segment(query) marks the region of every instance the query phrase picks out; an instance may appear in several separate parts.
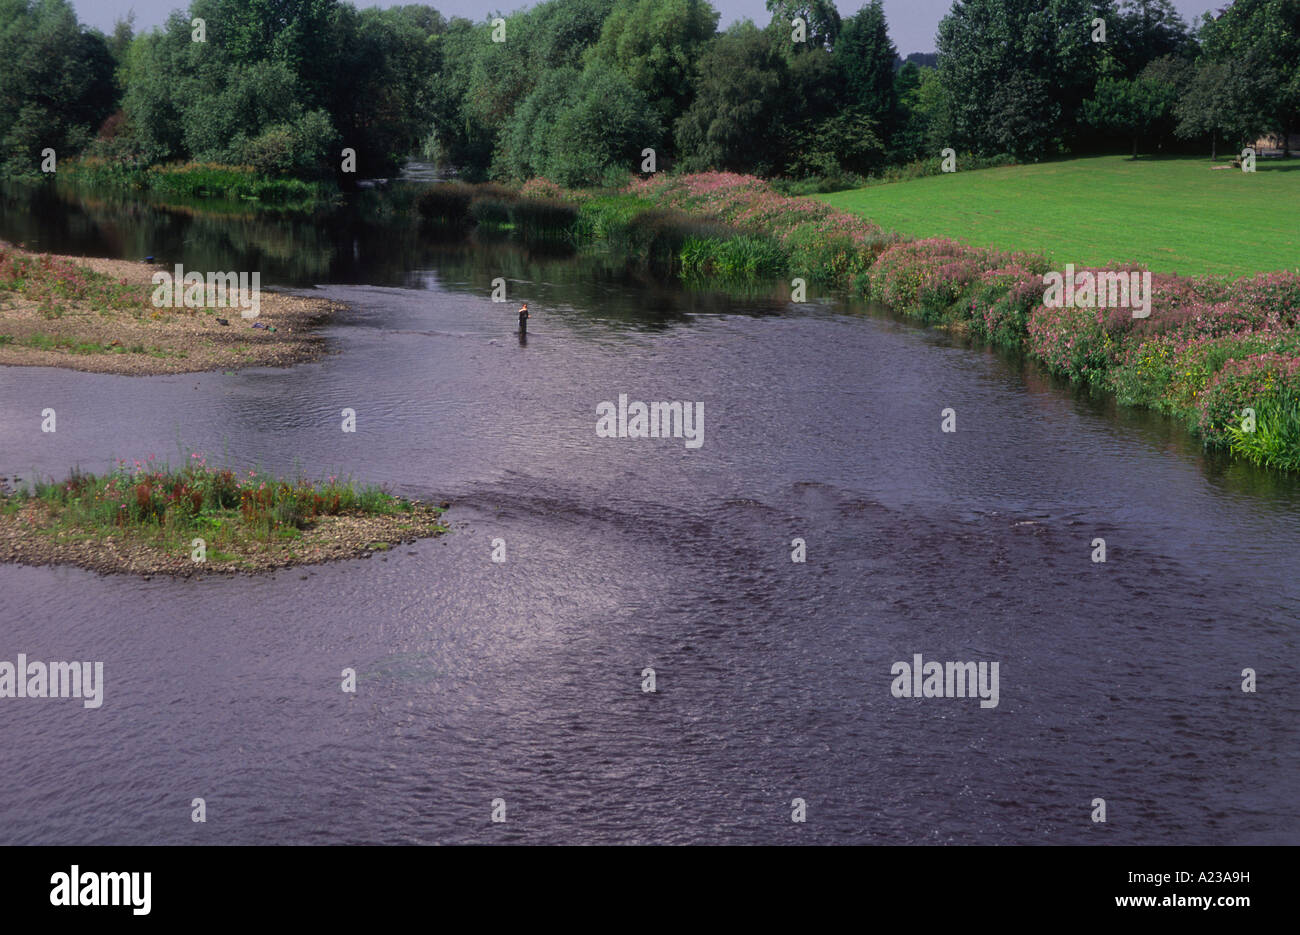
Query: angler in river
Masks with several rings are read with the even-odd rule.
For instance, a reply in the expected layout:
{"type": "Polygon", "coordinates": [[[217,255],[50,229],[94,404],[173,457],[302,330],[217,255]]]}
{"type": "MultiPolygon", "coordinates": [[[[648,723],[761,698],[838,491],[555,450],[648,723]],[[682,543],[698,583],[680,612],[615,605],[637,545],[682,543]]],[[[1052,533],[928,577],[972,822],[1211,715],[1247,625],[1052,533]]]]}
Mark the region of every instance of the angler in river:
{"type": "Polygon", "coordinates": [[[527,331],[527,321],[530,316],[528,312],[528,308],[527,303],[524,303],[518,312],[519,334],[526,335],[527,331]]]}

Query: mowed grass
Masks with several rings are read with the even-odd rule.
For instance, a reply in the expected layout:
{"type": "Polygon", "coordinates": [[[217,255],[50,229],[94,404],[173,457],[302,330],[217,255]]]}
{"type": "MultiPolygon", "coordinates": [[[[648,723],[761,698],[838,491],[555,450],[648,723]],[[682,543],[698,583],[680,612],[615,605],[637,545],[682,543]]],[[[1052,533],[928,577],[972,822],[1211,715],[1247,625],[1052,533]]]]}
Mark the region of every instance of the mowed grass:
{"type": "Polygon", "coordinates": [[[1258,160],[1255,174],[1231,169],[1213,170],[1209,158],[1104,156],[954,173],[816,196],[831,205],[912,237],[950,237],[978,246],[1030,251],[1046,256],[1057,264],[1104,266],[1112,263],[1139,262],[1156,272],[1237,276],[1267,271],[1300,269],[1300,160],[1258,160]]]}

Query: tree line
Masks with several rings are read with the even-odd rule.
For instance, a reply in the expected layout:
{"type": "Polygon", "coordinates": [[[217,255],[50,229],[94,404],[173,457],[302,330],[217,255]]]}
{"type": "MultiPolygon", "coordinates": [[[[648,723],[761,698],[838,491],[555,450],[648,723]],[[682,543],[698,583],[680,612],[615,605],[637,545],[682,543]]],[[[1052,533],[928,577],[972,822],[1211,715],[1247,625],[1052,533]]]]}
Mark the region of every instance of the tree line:
{"type": "Polygon", "coordinates": [[[1238,147],[1267,132],[1286,137],[1300,128],[1300,0],[1238,0],[1189,26],[1167,0],[957,0],[937,28],[937,54],[900,57],[889,36],[882,0],[872,0],[843,18],[830,0],[767,0],[768,24],[743,20],[719,31],[719,14],[707,0],[548,0],[524,11],[474,22],[419,5],[361,9],[340,0],[194,0],[160,27],[136,34],[128,20],[107,34],[81,26],[68,0],[0,0],[0,170],[31,175],[47,146],[63,157],[84,153],[130,167],[189,160],[251,166],[268,175],[342,180],[340,152],[351,148],[361,177],[391,175],[405,157],[422,153],[470,180],[547,177],[569,186],[606,183],[643,169],[651,149],[654,169],[720,169],[791,178],[846,178],[937,156],[942,149],[1027,160],[1117,148],[1238,147]]]}

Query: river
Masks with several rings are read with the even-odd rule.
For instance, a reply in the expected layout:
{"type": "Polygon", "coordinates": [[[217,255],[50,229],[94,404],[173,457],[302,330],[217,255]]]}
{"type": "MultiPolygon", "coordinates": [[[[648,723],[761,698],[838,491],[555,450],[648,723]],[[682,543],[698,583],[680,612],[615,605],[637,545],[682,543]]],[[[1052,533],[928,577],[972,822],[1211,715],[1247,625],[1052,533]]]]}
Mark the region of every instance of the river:
{"type": "Polygon", "coordinates": [[[262,272],[262,281],[349,305],[327,328],[329,356],[295,368],[134,378],[41,368],[0,367],[0,475],[28,477],[195,449],[235,466],[350,475],[408,496],[450,501],[451,534],[360,559],[254,577],[146,578],[0,564],[0,658],[103,660],[105,703],[0,699],[0,844],[565,843],[1300,844],[1299,486],[1294,481],[1205,454],[1177,423],[1070,390],[1031,364],[830,296],[792,305],[778,287],[728,293],[683,289],[602,261],[540,254],[509,244],[443,244],[422,235],[400,215],[345,209],[318,218],[212,217],[127,199],[104,201],[6,191],[0,198],[0,236],[38,249],[262,272]],[[596,406],[619,398],[703,402],[705,440],[597,438],[596,406]],[[970,698],[894,698],[890,667],[919,653],[927,660],[999,662],[998,706],[970,698]],[[534,312],[526,344],[513,333],[516,300],[534,312]],[[44,407],[57,409],[57,433],[39,432],[44,407]],[[506,279],[509,303],[490,301],[494,278],[506,279]],[[342,409],[356,410],[356,433],[340,431],[342,409]],[[340,689],[345,667],[359,673],[354,695],[340,689]],[[1241,691],[1243,668],[1258,672],[1258,691],[1241,691]],[[206,823],[191,821],[193,799],[205,799],[206,823]],[[957,432],[941,432],[943,409],[954,409],[957,432]],[[1091,561],[1096,537],[1106,539],[1107,562],[1091,561]],[[806,562],[791,561],[794,538],[806,542],[806,562]],[[791,821],[794,798],[806,803],[806,822],[791,821]],[[1106,800],[1106,822],[1092,821],[1095,798],[1106,800]]]}

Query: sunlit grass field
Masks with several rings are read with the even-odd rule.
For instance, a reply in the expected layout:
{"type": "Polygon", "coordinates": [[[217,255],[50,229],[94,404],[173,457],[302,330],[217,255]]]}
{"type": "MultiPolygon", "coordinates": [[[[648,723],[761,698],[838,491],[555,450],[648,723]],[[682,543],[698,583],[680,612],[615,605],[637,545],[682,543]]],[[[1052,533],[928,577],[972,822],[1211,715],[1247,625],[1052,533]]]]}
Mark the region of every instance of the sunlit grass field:
{"type": "Polygon", "coordinates": [[[1254,174],[1232,169],[1213,170],[1209,158],[1104,156],[962,172],[955,173],[816,196],[837,208],[864,216],[879,225],[915,237],[947,236],[975,245],[1031,251],[1047,256],[1058,264],[1095,265],[1137,261],[1158,272],[1233,276],[1300,267],[1300,160],[1258,160],[1254,174]]]}

